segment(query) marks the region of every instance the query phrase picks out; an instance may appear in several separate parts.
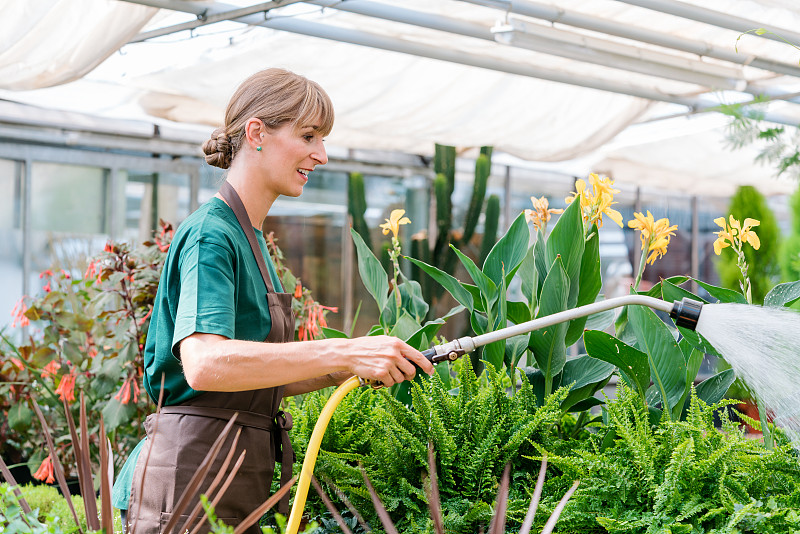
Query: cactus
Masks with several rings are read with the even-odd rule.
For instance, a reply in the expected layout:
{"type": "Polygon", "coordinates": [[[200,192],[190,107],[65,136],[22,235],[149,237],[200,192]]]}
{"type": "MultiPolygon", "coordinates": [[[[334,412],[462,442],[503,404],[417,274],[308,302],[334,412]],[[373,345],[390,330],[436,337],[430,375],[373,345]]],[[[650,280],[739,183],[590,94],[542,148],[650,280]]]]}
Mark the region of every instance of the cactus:
{"type": "Polygon", "coordinates": [[[486,258],[497,240],[497,234],[499,225],[500,209],[500,198],[496,195],[491,195],[487,200],[485,216],[484,234],[482,242],[479,260],[479,265],[483,265],[486,258]]]}
{"type": "Polygon", "coordinates": [[[475,177],[472,195],[465,219],[464,233],[461,238],[462,243],[468,243],[472,237],[478,221],[486,191],[487,184],[491,169],[491,165],[490,158],[481,153],[476,162],[475,177]]]}
{"type": "MultiPolygon", "coordinates": [[[[453,272],[458,262],[456,256],[450,249],[451,244],[465,252],[475,256],[481,255],[480,264],[496,242],[500,210],[499,197],[491,196],[487,208],[484,236],[480,244],[471,243],[483,208],[491,165],[492,147],[482,147],[476,162],[475,176],[470,202],[462,225],[455,224],[452,215],[452,197],[455,181],[455,147],[436,145],[434,160],[434,170],[436,174],[433,184],[433,189],[436,205],[436,216],[437,238],[431,250],[427,248],[428,238],[418,237],[412,241],[412,255],[448,273],[453,272]]],[[[440,285],[434,284],[424,273],[414,270],[411,275],[423,286],[423,294],[429,302],[441,297],[443,289],[440,285]]]]}
{"type": "Polygon", "coordinates": [[[352,225],[362,238],[367,246],[371,248],[371,241],[369,229],[364,216],[367,208],[365,190],[364,178],[362,174],[354,172],[349,174],[348,183],[348,211],[352,219],[352,225]]]}
{"type": "MultiPolygon", "coordinates": [[[[455,170],[456,152],[455,147],[436,144],[435,148],[433,192],[436,204],[436,218],[437,238],[432,245],[425,233],[411,238],[410,255],[451,274],[459,261],[450,248],[451,244],[474,257],[479,257],[481,266],[496,241],[500,211],[500,201],[496,195],[491,195],[486,203],[485,230],[480,244],[472,242],[484,203],[488,180],[491,170],[492,147],[482,147],[476,161],[475,176],[470,202],[462,225],[454,226],[452,214],[452,196],[455,184],[455,170]]],[[[372,249],[369,229],[364,217],[367,208],[363,174],[350,173],[348,183],[348,208],[353,227],[363,239],[366,245],[372,249]]],[[[419,269],[411,266],[410,277],[419,282],[425,299],[430,303],[440,298],[444,291],[443,287],[437,284],[419,269]]],[[[379,250],[377,255],[382,264],[388,262],[387,250],[379,250]]],[[[429,313],[432,317],[436,315],[432,307],[429,313]]],[[[388,265],[383,266],[389,271],[388,265]]]]}

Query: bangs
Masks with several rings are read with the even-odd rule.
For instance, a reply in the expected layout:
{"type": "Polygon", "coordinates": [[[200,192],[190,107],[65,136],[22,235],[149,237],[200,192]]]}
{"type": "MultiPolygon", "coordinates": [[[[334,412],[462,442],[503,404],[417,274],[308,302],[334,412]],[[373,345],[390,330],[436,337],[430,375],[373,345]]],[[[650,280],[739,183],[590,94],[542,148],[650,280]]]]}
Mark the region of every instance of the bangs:
{"type": "Polygon", "coordinates": [[[332,103],[329,97],[322,88],[313,82],[309,82],[304,100],[301,105],[295,123],[297,127],[314,126],[316,131],[320,133],[323,137],[328,135],[332,131],[334,120],[334,111],[332,103]]]}

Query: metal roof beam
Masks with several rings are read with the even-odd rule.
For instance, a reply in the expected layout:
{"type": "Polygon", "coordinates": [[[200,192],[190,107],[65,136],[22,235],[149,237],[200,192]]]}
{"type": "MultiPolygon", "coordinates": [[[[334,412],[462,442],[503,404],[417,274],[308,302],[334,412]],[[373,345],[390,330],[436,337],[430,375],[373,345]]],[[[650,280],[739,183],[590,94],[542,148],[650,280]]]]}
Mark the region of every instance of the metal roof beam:
{"type": "MultiPolygon", "coordinates": [[[[614,81],[608,79],[574,75],[542,68],[529,64],[523,64],[490,57],[482,57],[456,50],[416,43],[369,32],[334,26],[288,17],[265,20],[262,16],[251,15],[237,20],[240,22],[315,37],[434,59],[550,81],[632,96],[650,100],[677,104],[689,107],[695,111],[712,110],[717,107],[718,103],[698,98],[690,98],[666,94],[654,89],[614,81]]],[[[793,119],[771,113],[767,120],[779,123],[796,125],[793,119]]],[[[220,10],[229,10],[230,8],[221,4],[213,4],[214,8],[220,10]]],[[[142,0],[125,0],[136,4],[142,0]]]]}
{"type": "Polygon", "coordinates": [[[183,31],[190,30],[200,27],[224,21],[234,20],[249,15],[256,13],[263,13],[265,14],[271,10],[300,2],[305,0],[274,0],[257,4],[243,8],[221,11],[209,14],[207,9],[203,15],[199,15],[197,20],[161,28],[141,33],[135,36],[129,43],[135,43],[183,31]]]}
{"type": "Polygon", "coordinates": [[[138,0],[132,3],[180,12],[190,13],[195,15],[201,17],[208,11],[207,4],[186,0],[138,0]]]}
{"type": "Polygon", "coordinates": [[[752,20],[673,0],[616,0],[624,3],[652,10],[703,23],[744,33],[759,28],[764,28],[768,32],[757,36],[768,39],[781,42],[789,41],[800,44],[800,33],[792,30],[775,26],[756,23],[752,20]]]}
{"type": "Polygon", "coordinates": [[[606,34],[717,59],[737,64],[750,66],[782,74],[800,77],[800,65],[756,57],[717,47],[710,44],[686,39],[624,24],[554,7],[526,0],[459,0],[464,2],[540,19],[606,34]]]}

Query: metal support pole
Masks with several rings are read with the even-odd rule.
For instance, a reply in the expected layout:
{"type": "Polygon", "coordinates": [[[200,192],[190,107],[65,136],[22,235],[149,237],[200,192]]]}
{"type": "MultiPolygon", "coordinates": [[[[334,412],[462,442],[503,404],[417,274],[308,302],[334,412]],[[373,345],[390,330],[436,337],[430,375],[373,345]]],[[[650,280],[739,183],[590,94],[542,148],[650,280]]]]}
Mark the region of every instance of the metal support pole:
{"type": "Polygon", "coordinates": [[[199,167],[189,171],[189,213],[196,211],[199,207],[200,179],[200,172],[199,167]]]}
{"type": "MultiPolygon", "coordinates": [[[[637,275],[642,253],[641,249],[636,242],[636,235],[634,231],[633,238],[633,242],[632,246],[633,250],[632,267],[632,280],[635,280],[637,275]]],[[[641,188],[637,186],[635,194],[634,207],[634,212],[642,212],[641,197],[641,188]]]]}
{"type": "Polygon", "coordinates": [[[25,159],[23,164],[24,170],[24,176],[21,185],[21,215],[22,237],[22,269],[23,273],[22,294],[27,295],[31,294],[31,289],[29,280],[31,272],[31,249],[32,245],[31,214],[31,200],[30,195],[32,184],[32,159],[25,159]]]}
{"type": "Polygon", "coordinates": [[[504,180],[504,231],[508,229],[511,225],[512,218],[511,217],[511,167],[506,165],[504,180]]]}
{"type": "Polygon", "coordinates": [[[697,294],[698,288],[697,279],[699,279],[699,218],[698,197],[694,195],[691,200],[692,218],[691,243],[691,274],[692,278],[691,287],[691,291],[695,294],[697,294]]]}
{"type": "Polygon", "coordinates": [[[350,230],[352,226],[351,216],[346,213],[342,226],[342,285],[344,297],[343,316],[343,331],[349,333],[353,327],[354,315],[353,305],[354,301],[354,285],[353,281],[355,276],[354,267],[354,253],[350,230]]]}

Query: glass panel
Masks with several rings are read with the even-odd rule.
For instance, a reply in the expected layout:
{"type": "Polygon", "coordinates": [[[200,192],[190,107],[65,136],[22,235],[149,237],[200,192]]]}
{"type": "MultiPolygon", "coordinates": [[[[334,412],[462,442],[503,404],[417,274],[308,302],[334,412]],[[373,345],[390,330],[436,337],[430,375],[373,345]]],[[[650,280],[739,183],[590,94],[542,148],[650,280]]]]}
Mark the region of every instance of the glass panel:
{"type": "MultiPolygon", "coordinates": [[[[339,307],[339,312],[326,315],[329,327],[341,330],[344,324],[344,283],[342,271],[344,249],[343,244],[343,233],[347,219],[347,173],[316,171],[311,174],[302,196],[297,198],[280,197],[273,205],[263,227],[265,234],[273,232],[284,255],[287,267],[300,279],[303,285],[311,290],[314,298],[323,305],[339,307]]],[[[295,289],[286,287],[284,291],[291,292],[295,289]]]]}
{"type": "Polygon", "coordinates": [[[39,278],[39,274],[48,269],[63,269],[75,275],[85,272],[86,258],[100,250],[107,238],[106,201],[109,183],[107,172],[101,168],[73,165],[34,162],[32,166],[30,201],[31,208],[30,221],[31,226],[29,250],[31,270],[28,274],[29,292],[36,294],[46,281],[39,278]]]}
{"type": "Polygon", "coordinates": [[[158,227],[160,218],[176,226],[189,215],[190,197],[189,176],[184,174],[166,173],[144,173],[133,170],[121,173],[124,180],[125,218],[124,237],[137,243],[149,239],[158,227]]]}
{"type": "Polygon", "coordinates": [[[0,191],[4,192],[0,197],[0,279],[2,283],[0,287],[0,328],[12,321],[10,314],[15,304],[22,297],[22,234],[20,220],[21,211],[20,196],[21,164],[8,160],[0,160],[0,191]]]}

